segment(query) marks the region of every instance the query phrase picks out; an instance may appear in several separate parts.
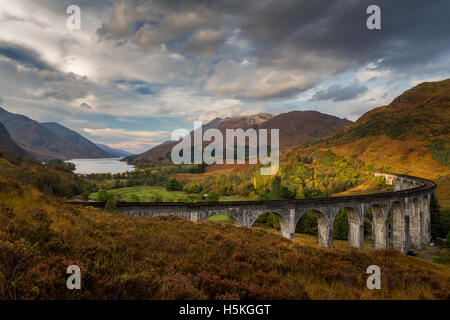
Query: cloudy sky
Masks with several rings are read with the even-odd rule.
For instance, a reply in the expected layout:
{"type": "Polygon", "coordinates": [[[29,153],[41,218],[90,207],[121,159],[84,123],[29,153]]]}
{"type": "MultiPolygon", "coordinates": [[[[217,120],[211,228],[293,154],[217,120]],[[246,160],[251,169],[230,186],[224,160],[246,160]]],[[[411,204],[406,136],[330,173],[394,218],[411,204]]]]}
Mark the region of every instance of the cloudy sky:
{"type": "Polygon", "coordinates": [[[197,1],[179,0],[164,1],[62,0],[0,0],[0,105],[11,112],[24,114],[39,121],[57,121],[94,141],[136,152],[141,152],[167,139],[175,128],[192,128],[194,120],[208,121],[214,118],[266,112],[276,114],[292,110],[314,110],[354,120],[370,109],[386,104],[403,91],[420,82],[450,78],[450,0],[407,0],[385,1],[343,0],[249,0],[197,1]],[[81,30],[68,30],[66,8],[74,3],[81,8],[81,30]],[[377,4],[381,9],[381,30],[367,30],[367,6],[377,4]]]}

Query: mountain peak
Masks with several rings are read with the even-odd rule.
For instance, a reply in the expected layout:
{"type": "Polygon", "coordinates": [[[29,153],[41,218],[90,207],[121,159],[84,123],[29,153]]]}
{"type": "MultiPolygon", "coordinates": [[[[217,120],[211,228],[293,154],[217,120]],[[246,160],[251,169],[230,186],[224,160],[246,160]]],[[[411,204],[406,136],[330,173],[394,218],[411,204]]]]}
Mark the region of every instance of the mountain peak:
{"type": "Polygon", "coordinates": [[[432,82],[423,82],[408,90],[403,93],[399,96],[395,98],[389,106],[398,106],[414,104],[423,104],[437,102],[450,102],[450,79],[440,81],[432,82]]]}
{"type": "Polygon", "coordinates": [[[40,160],[57,159],[65,160],[79,158],[104,158],[113,156],[98,147],[90,141],[74,131],[67,128],[58,123],[53,122],[41,123],[19,114],[13,114],[0,107],[0,121],[6,128],[14,141],[18,142],[27,151],[34,155],[34,157],[40,160]]]}

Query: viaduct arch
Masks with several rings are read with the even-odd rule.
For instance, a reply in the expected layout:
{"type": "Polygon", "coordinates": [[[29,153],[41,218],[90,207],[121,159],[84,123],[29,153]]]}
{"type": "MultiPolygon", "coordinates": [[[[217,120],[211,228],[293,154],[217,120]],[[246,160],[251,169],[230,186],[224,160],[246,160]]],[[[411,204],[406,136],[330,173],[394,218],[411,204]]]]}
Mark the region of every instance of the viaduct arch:
{"type": "MultiPolygon", "coordinates": [[[[333,247],[333,225],[335,217],[341,209],[346,209],[349,223],[348,242],[349,247],[364,248],[364,218],[370,208],[372,212],[372,244],[374,249],[384,249],[390,247],[403,253],[407,252],[412,248],[420,249],[423,244],[429,244],[431,240],[430,213],[430,205],[432,198],[436,196],[436,186],[434,182],[413,176],[379,173],[375,173],[376,176],[383,176],[388,185],[393,185],[393,192],[351,196],[292,200],[252,201],[219,202],[211,203],[189,203],[173,202],[145,203],[119,202],[117,206],[119,213],[135,217],[151,217],[165,215],[175,215],[194,221],[205,220],[217,214],[224,214],[229,216],[240,226],[251,227],[258,217],[268,212],[274,212],[280,221],[281,235],[286,238],[293,239],[295,235],[295,228],[300,217],[309,211],[313,211],[318,219],[318,244],[328,247],[333,247]]],[[[68,202],[74,204],[87,205],[103,209],[105,204],[98,202],[68,202]]]]}

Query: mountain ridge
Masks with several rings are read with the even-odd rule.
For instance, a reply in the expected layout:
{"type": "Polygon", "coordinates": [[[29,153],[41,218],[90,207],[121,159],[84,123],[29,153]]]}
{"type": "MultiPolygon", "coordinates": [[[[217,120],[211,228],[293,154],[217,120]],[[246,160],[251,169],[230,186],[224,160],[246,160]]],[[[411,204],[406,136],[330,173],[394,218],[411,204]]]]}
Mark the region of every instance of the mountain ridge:
{"type": "Polygon", "coordinates": [[[6,128],[14,141],[23,149],[32,154],[35,159],[43,161],[53,159],[58,159],[67,160],[77,158],[105,158],[112,157],[112,155],[100,149],[92,142],[74,131],[54,122],[45,122],[41,123],[23,115],[11,113],[0,107],[0,121],[6,128]]]}
{"type": "Polygon", "coordinates": [[[126,151],[121,149],[109,147],[108,145],[103,144],[99,143],[95,143],[99,148],[110,154],[119,158],[126,157],[132,155],[132,153],[126,151]]]}
{"type": "Polygon", "coordinates": [[[329,150],[338,155],[343,156],[349,160],[357,160],[370,165],[376,170],[382,169],[389,172],[412,175],[433,180],[438,183],[437,194],[441,208],[450,208],[449,190],[450,192],[450,78],[442,81],[421,83],[406,91],[397,97],[388,105],[375,108],[367,112],[351,125],[343,129],[333,136],[323,140],[314,145],[297,147],[291,152],[308,153],[313,153],[319,150],[329,150]]]}
{"type": "Polygon", "coordinates": [[[397,97],[388,105],[375,108],[362,115],[356,122],[314,147],[329,148],[334,152],[351,157],[355,157],[367,163],[372,162],[375,167],[390,167],[392,172],[411,174],[426,178],[435,178],[449,173],[450,167],[446,167],[445,156],[440,158],[433,146],[437,144],[442,151],[450,150],[449,128],[450,118],[450,79],[436,82],[424,82],[406,91],[397,97]]]}
{"type": "MultiPolygon", "coordinates": [[[[352,123],[351,121],[315,111],[309,110],[306,111],[296,110],[286,113],[279,114],[274,116],[266,113],[260,113],[255,115],[221,118],[217,118],[208,123],[203,126],[203,130],[214,128],[220,130],[224,135],[226,129],[236,129],[240,128],[246,130],[250,128],[257,129],[280,129],[280,147],[283,148],[298,145],[315,141],[335,133],[342,128],[352,123]],[[306,126],[308,130],[303,130],[302,125],[306,126]]],[[[172,149],[178,142],[174,141],[167,141],[143,153],[125,158],[128,161],[160,161],[168,158],[172,149]]]]}
{"type": "Polygon", "coordinates": [[[0,122],[0,153],[5,153],[23,158],[32,158],[32,156],[18,145],[11,137],[5,126],[0,122]]]}

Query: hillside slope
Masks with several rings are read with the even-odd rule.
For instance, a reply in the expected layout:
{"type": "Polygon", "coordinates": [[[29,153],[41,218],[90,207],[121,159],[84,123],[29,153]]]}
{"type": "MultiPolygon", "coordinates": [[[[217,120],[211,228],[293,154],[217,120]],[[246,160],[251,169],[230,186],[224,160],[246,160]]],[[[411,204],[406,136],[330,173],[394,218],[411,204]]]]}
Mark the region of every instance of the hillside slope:
{"type": "Polygon", "coordinates": [[[327,149],[348,159],[358,159],[367,164],[371,164],[374,170],[384,169],[391,172],[414,175],[438,181],[438,199],[443,207],[450,208],[450,159],[450,79],[441,81],[422,83],[408,90],[392,101],[389,105],[373,109],[362,116],[353,124],[343,129],[335,135],[312,146],[297,148],[298,151],[307,150],[327,149]]]}
{"type": "MultiPolygon", "coordinates": [[[[330,249],[293,242],[259,228],[245,228],[210,221],[194,223],[177,217],[136,218],[110,214],[91,208],[69,207],[60,199],[43,194],[35,187],[12,180],[0,170],[0,299],[450,299],[450,276],[448,267],[432,263],[388,250],[380,251],[366,251],[347,249],[330,249]],[[80,266],[82,273],[82,290],[66,290],[66,268],[74,264],[80,266]],[[366,270],[368,265],[378,265],[383,271],[380,290],[368,290],[366,286],[366,270]]],[[[22,169],[0,160],[0,169],[8,168],[8,172],[22,169]]]]}
{"type": "Polygon", "coordinates": [[[367,163],[371,162],[376,168],[387,167],[394,172],[423,176],[429,178],[436,178],[449,173],[450,165],[449,152],[450,142],[449,138],[450,110],[450,79],[444,81],[423,83],[407,91],[395,99],[389,105],[373,109],[362,116],[353,124],[319,145],[321,147],[328,147],[341,154],[350,157],[356,157],[367,163]]]}
{"type": "Polygon", "coordinates": [[[114,156],[119,158],[129,156],[133,154],[122,149],[112,148],[104,144],[96,143],[96,147],[97,146],[104,151],[114,156]]]}
{"type": "Polygon", "coordinates": [[[87,155],[89,159],[93,157],[97,158],[102,157],[108,158],[113,156],[111,154],[97,146],[97,145],[82,136],[76,132],[65,127],[57,123],[41,123],[41,125],[53,132],[57,136],[62,138],[68,142],[64,152],[65,156],[69,156],[68,149],[70,143],[72,148],[73,153],[77,152],[80,156],[87,155]]]}
{"type": "MultiPolygon", "coordinates": [[[[203,126],[203,130],[214,128],[219,129],[225,137],[225,129],[236,129],[240,128],[246,130],[250,128],[257,129],[268,129],[270,134],[270,129],[280,129],[280,148],[300,145],[304,143],[313,142],[319,139],[330,136],[353,122],[346,119],[342,119],[329,115],[314,111],[294,111],[274,116],[265,113],[248,116],[229,117],[224,119],[220,118],[215,119],[203,126]]],[[[142,154],[128,157],[127,159],[138,162],[143,161],[150,161],[163,160],[168,158],[173,147],[178,142],[167,142],[149,150],[142,154]]],[[[203,144],[207,145],[208,141],[203,144]]]]}
{"type": "Polygon", "coordinates": [[[330,136],[352,123],[351,121],[315,111],[293,111],[281,114],[274,117],[261,124],[258,128],[261,129],[280,129],[280,148],[296,146],[307,143],[313,142],[319,139],[330,136]]]}
{"type": "MultiPolygon", "coordinates": [[[[450,79],[444,81],[423,83],[407,91],[394,100],[391,104],[371,110],[358,119],[355,123],[346,126],[334,135],[311,143],[295,147],[287,147],[280,152],[281,170],[284,166],[289,170],[292,166],[289,159],[293,156],[298,156],[304,162],[301,167],[310,167],[315,168],[320,165],[321,155],[330,152],[351,163],[355,170],[362,168],[368,172],[380,170],[417,176],[437,181],[437,192],[439,203],[443,209],[450,209],[450,139],[449,135],[450,113],[450,79]]],[[[217,177],[222,174],[241,174],[253,179],[253,170],[251,165],[215,165],[207,168],[207,172],[201,175],[195,174],[182,174],[179,178],[191,181],[212,176],[217,177]]],[[[259,127],[281,126],[285,133],[290,132],[288,123],[291,118],[289,114],[273,117],[259,127]],[[276,125],[266,125],[277,121],[276,125]]],[[[300,173],[296,173],[286,178],[286,184],[299,180],[300,173]]],[[[348,192],[362,192],[365,187],[372,191],[372,186],[359,186],[353,185],[354,189],[348,192]]],[[[339,168],[330,168],[329,173],[324,175],[323,179],[334,176],[339,168]]],[[[314,184],[322,183],[315,178],[314,184]]],[[[312,129],[319,125],[313,124],[312,129]]],[[[292,137],[296,136],[294,131],[292,137]]]]}
{"type": "MultiPolygon", "coordinates": [[[[206,130],[210,128],[215,128],[221,130],[224,135],[226,129],[232,129],[241,128],[245,129],[252,128],[256,128],[261,123],[262,123],[273,116],[269,114],[264,113],[248,116],[244,116],[221,118],[217,118],[203,125],[203,130],[206,130]]],[[[126,160],[137,163],[139,162],[152,161],[160,161],[169,159],[172,148],[179,142],[167,141],[141,154],[129,156],[126,160]]]]}
{"type": "Polygon", "coordinates": [[[102,150],[87,139],[75,132],[67,128],[56,123],[40,123],[25,116],[11,113],[0,107],[0,122],[4,124],[13,139],[24,149],[32,154],[35,158],[40,160],[59,159],[65,160],[77,158],[103,158],[112,157],[110,154],[102,150]]]}
{"type": "Polygon", "coordinates": [[[9,154],[23,158],[31,158],[31,155],[17,145],[12,139],[4,125],[0,122],[0,153],[5,153],[9,154]]]}

